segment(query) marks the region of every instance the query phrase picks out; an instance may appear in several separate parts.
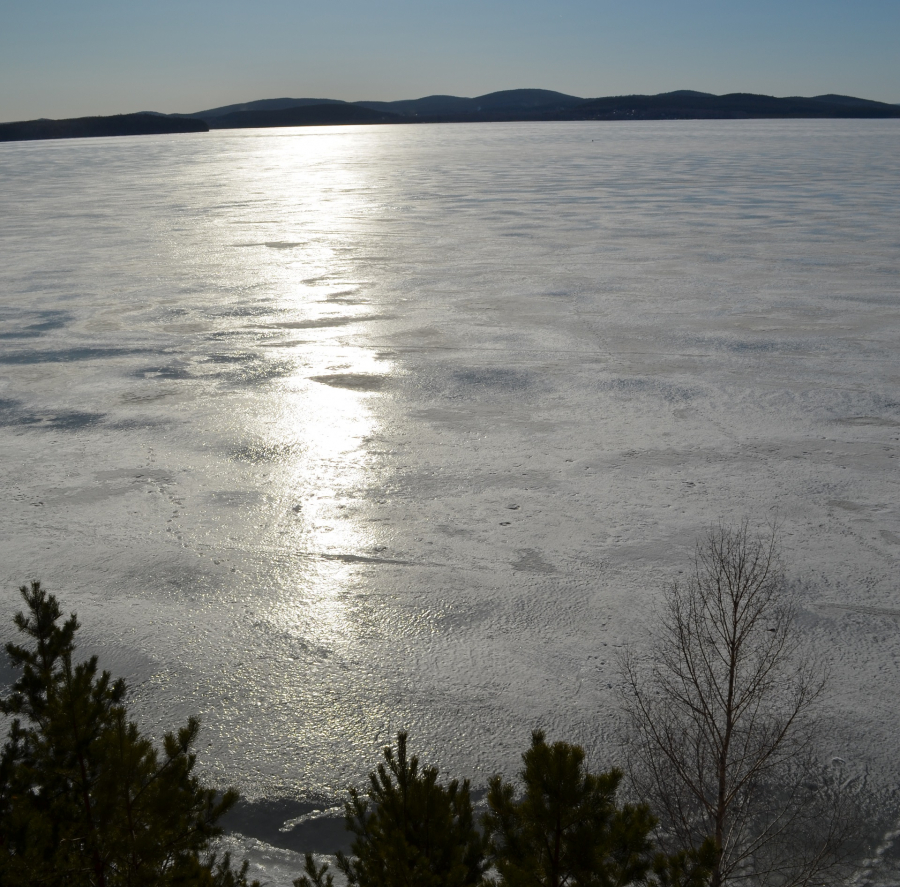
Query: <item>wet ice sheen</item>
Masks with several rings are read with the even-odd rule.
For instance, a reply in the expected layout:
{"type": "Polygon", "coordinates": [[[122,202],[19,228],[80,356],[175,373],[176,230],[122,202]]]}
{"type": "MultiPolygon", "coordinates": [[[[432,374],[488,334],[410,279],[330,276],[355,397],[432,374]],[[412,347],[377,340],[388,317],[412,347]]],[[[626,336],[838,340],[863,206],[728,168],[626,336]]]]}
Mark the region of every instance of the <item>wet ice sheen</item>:
{"type": "Polygon", "coordinates": [[[586,745],[595,762],[610,760],[616,650],[641,630],[666,578],[685,566],[695,534],[718,517],[779,515],[788,570],[808,582],[804,623],[814,647],[833,664],[833,750],[888,771],[897,729],[900,396],[898,392],[900,128],[895,121],[508,124],[274,130],[0,145],[0,463],[6,506],[0,517],[4,639],[20,582],[38,576],[82,617],[84,643],[129,681],[142,723],[156,733],[197,712],[204,722],[203,764],[217,781],[236,783],[253,803],[326,809],[376,761],[377,749],[404,726],[424,755],[481,785],[493,771],[513,772],[533,726],[586,745]]]}

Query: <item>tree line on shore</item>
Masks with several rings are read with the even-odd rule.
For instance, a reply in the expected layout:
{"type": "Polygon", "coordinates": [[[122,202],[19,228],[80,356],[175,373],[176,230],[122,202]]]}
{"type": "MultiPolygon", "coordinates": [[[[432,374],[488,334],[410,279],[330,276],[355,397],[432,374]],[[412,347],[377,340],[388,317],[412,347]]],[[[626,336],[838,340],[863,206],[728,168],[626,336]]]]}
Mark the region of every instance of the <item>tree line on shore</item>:
{"type": "MultiPolygon", "coordinates": [[[[652,649],[643,658],[632,652],[622,659],[621,697],[627,725],[625,769],[591,773],[581,747],[533,732],[517,784],[496,776],[489,781],[486,814],[476,819],[468,781],[441,780],[438,767],[420,764],[401,731],[362,791],[351,787],[344,811],[352,851],[337,854],[337,869],[354,887],[719,887],[740,883],[786,887],[822,884],[841,875],[850,852],[860,838],[860,822],[840,790],[815,764],[815,712],[825,686],[821,671],[803,650],[796,622],[797,605],[778,559],[775,534],[757,535],[744,525],[712,529],[698,546],[688,580],[671,584],[655,626],[652,649]]],[[[128,718],[125,683],[98,669],[97,657],[75,664],[76,616],[64,620],[58,600],[36,581],[19,589],[26,607],[14,620],[25,641],[5,648],[18,675],[0,709],[11,721],[0,759],[0,885],[64,887],[261,887],[249,880],[248,865],[216,853],[221,818],[239,799],[235,789],[219,792],[203,784],[195,771],[199,723],[195,718],[156,745],[128,718]]],[[[309,854],[295,887],[333,887],[334,875],[309,854]]]]}

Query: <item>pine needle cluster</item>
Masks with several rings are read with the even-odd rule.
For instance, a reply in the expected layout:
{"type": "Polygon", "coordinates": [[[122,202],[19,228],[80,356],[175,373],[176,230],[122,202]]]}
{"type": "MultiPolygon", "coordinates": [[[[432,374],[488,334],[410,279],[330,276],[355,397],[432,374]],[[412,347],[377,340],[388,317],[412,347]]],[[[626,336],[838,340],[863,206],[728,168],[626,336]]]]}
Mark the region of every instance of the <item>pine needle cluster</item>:
{"type": "Polygon", "coordinates": [[[75,637],[79,624],[74,614],[64,621],[58,601],[35,581],[19,589],[28,610],[15,616],[15,624],[28,642],[5,647],[10,661],[21,672],[9,695],[0,701],[0,712],[12,718],[6,743],[0,754],[0,883],[14,887],[62,885],[69,887],[246,887],[246,866],[235,871],[227,856],[218,860],[209,848],[222,831],[217,822],[238,800],[234,789],[220,794],[203,786],[195,772],[194,746],[200,723],[194,718],[175,732],[166,734],[159,749],[128,717],[125,706],[126,684],[99,670],[96,656],[75,664],[75,637]]]}
{"type": "MultiPolygon", "coordinates": [[[[520,788],[498,776],[491,780],[487,800],[489,812],[482,817],[481,830],[475,826],[468,782],[439,784],[435,767],[419,767],[418,758],[408,756],[406,733],[398,733],[397,750],[384,748],[384,761],[371,775],[366,799],[353,789],[345,810],[347,828],[354,834],[351,858],[338,853],[338,867],[352,887],[625,887],[705,887],[715,861],[715,844],[710,840],[699,849],[668,856],[657,849],[651,836],[658,822],[646,805],[619,804],[616,797],[623,774],[617,769],[594,775],[586,770],[582,748],[563,742],[548,744],[542,732],[534,732],[530,749],[524,753],[520,788]]],[[[295,887],[334,887],[327,865],[317,866],[311,854],[306,856],[306,874],[295,881],[295,887]]]]}

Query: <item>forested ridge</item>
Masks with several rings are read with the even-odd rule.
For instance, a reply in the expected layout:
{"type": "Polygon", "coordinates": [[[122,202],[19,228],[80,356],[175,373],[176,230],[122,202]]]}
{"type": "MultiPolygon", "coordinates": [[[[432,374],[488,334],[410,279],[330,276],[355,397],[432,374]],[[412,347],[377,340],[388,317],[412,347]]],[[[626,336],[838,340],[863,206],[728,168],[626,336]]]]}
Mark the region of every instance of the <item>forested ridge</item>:
{"type": "Polygon", "coordinates": [[[145,113],[60,120],[44,119],[0,124],[0,141],[197,132],[219,129],[269,128],[303,126],[484,122],[740,119],[881,119],[900,118],[900,105],[831,94],[812,97],[778,97],[745,93],[717,95],[684,90],[654,95],[611,96],[586,99],[546,90],[506,90],[474,98],[450,96],[431,96],[413,100],[348,102],[330,99],[269,99],[215,108],[188,114],[145,113]]]}

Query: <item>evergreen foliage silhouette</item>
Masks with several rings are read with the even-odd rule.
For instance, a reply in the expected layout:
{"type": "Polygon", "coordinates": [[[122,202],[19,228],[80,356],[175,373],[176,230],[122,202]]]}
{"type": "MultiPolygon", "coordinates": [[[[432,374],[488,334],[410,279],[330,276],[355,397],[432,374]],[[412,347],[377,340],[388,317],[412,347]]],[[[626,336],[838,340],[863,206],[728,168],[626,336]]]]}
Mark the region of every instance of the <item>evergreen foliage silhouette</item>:
{"type": "Polygon", "coordinates": [[[548,744],[542,731],[534,731],[530,749],[523,754],[524,767],[521,775],[524,791],[518,799],[515,786],[496,775],[490,782],[488,801],[490,811],[483,822],[490,837],[490,855],[502,887],[620,887],[631,884],[646,884],[664,887],[704,887],[715,859],[715,846],[710,840],[696,853],[682,852],[670,857],[657,852],[651,836],[658,822],[645,804],[617,804],[616,796],[623,774],[615,769],[595,775],[586,771],[582,748],[563,742],[548,744]]]}
{"type": "MultiPolygon", "coordinates": [[[[468,782],[452,781],[446,785],[439,784],[437,767],[420,767],[418,758],[407,754],[407,733],[399,732],[396,751],[389,747],[384,749],[384,761],[371,775],[366,798],[353,788],[345,810],[347,828],[354,836],[351,857],[338,853],[338,866],[353,887],[475,887],[482,884],[485,865],[484,841],[474,822],[468,782]]],[[[328,887],[333,883],[326,866],[317,867],[309,854],[306,859],[306,875],[295,880],[296,887],[328,887]]]]}
{"type": "Polygon", "coordinates": [[[164,737],[161,752],[129,721],[125,707],[126,683],[98,670],[96,656],[76,664],[73,660],[78,622],[74,614],[60,624],[62,616],[58,600],[35,581],[20,589],[28,611],[15,616],[15,624],[28,643],[5,647],[10,661],[20,673],[7,698],[0,700],[0,712],[13,718],[0,759],[0,883],[11,887],[39,885],[74,887],[181,887],[241,887],[246,884],[246,866],[234,871],[227,856],[218,860],[210,852],[211,841],[222,833],[216,821],[238,800],[233,789],[221,795],[202,785],[195,773],[194,745],[200,728],[196,718],[164,737]]]}

